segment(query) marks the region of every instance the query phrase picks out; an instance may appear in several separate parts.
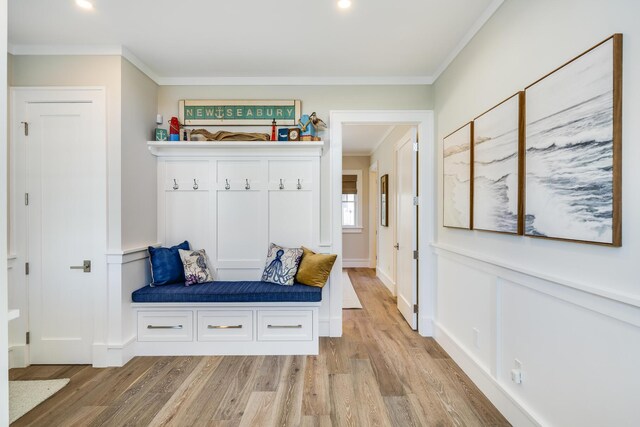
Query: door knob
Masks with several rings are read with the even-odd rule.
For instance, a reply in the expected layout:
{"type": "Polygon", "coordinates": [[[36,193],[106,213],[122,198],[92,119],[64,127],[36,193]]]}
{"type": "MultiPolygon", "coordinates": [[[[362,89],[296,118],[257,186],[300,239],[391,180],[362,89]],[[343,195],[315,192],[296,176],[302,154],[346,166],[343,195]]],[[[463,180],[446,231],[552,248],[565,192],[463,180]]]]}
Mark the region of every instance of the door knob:
{"type": "Polygon", "coordinates": [[[70,266],[70,269],[75,270],[75,269],[82,270],[86,273],[90,273],[91,271],[91,260],[84,260],[82,266],[70,266]]]}

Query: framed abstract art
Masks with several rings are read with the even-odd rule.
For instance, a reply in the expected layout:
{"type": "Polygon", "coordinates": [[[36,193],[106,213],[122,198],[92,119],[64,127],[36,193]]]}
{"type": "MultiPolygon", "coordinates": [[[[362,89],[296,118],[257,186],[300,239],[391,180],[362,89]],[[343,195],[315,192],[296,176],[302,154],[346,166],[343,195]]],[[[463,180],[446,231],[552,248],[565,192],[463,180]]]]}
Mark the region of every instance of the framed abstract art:
{"type": "Polygon", "coordinates": [[[473,229],[472,221],[473,197],[472,185],[473,169],[473,142],[474,124],[470,122],[445,137],[443,141],[443,226],[452,228],[473,229]]]}

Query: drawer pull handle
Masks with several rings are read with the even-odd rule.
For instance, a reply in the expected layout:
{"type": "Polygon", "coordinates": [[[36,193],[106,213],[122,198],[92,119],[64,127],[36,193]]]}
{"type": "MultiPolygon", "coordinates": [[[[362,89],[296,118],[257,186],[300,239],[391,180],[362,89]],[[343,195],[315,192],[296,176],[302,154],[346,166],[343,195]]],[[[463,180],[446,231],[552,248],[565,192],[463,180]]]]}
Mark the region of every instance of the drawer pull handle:
{"type": "Polygon", "coordinates": [[[272,329],[299,329],[303,328],[303,325],[268,325],[267,328],[272,329]]]}
{"type": "Polygon", "coordinates": [[[183,325],[165,326],[148,325],[147,328],[148,329],[182,329],[183,327],[183,325]]]}
{"type": "Polygon", "coordinates": [[[243,328],[243,325],[208,325],[208,329],[239,329],[243,328]]]}

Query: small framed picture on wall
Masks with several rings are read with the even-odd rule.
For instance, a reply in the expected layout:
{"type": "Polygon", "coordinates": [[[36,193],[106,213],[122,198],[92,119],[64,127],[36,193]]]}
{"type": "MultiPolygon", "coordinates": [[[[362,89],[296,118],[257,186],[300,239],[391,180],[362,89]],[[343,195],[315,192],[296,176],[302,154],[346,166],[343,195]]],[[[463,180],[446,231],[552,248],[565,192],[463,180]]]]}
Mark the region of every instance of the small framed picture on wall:
{"type": "Polygon", "coordinates": [[[381,177],[380,190],[380,210],[381,226],[388,227],[388,217],[389,213],[388,200],[389,195],[388,194],[388,174],[386,174],[381,177]]]}

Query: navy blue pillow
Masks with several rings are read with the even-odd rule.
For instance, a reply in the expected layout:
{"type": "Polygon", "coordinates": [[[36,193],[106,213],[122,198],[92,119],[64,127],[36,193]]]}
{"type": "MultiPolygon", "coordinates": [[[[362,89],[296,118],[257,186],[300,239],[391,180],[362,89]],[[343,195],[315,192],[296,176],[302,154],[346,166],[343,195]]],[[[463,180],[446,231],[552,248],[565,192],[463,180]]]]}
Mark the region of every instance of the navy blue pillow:
{"type": "Polygon", "coordinates": [[[190,249],[189,241],[185,241],[178,245],[168,248],[161,247],[161,248],[148,247],[150,257],[152,280],[151,286],[165,285],[174,283],[185,282],[184,267],[179,254],[179,249],[186,250],[190,249]]]}

